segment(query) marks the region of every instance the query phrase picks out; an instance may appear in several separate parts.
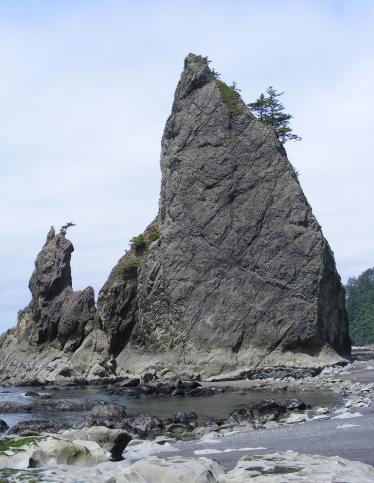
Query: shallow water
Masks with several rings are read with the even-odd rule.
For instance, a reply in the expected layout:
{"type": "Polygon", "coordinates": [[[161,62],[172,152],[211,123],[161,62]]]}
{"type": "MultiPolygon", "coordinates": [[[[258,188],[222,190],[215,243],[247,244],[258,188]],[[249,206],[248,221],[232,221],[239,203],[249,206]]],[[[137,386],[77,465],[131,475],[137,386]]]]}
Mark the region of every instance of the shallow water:
{"type": "MultiPolygon", "coordinates": [[[[308,391],[295,392],[291,391],[255,391],[247,389],[201,397],[170,397],[156,398],[151,396],[135,398],[128,395],[113,395],[106,393],[103,388],[96,386],[85,386],[83,387],[62,387],[58,389],[41,389],[26,387],[0,388],[0,402],[9,401],[25,404],[31,403],[39,398],[28,397],[24,396],[25,392],[32,390],[40,393],[47,392],[52,395],[52,399],[94,399],[123,404],[127,407],[130,412],[143,412],[161,417],[170,416],[179,410],[186,412],[196,412],[201,423],[212,417],[219,418],[226,418],[233,409],[249,406],[264,399],[272,399],[279,400],[299,397],[313,407],[324,405],[330,407],[339,406],[340,396],[334,393],[317,389],[308,391]]],[[[45,419],[72,423],[81,421],[86,414],[82,412],[45,412],[47,413],[0,414],[0,418],[7,422],[10,427],[22,420],[45,419]]]]}

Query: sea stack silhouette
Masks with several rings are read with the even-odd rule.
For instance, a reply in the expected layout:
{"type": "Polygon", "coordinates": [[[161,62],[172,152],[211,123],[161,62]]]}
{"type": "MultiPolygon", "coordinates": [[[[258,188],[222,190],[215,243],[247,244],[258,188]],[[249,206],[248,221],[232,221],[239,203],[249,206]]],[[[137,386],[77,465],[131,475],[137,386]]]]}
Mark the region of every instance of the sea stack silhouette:
{"type": "Polygon", "coordinates": [[[312,373],[326,366],[347,361],[351,348],[345,304],[345,295],[331,250],[301,188],[296,174],[274,130],[256,119],[236,92],[214,75],[206,58],[189,53],[176,91],[171,114],[166,124],[162,140],[161,159],[162,180],[158,215],[140,236],[134,238],[130,250],[119,260],[99,294],[96,309],[92,289],[77,293],[71,290],[70,259],[73,245],[64,237],[55,234],[39,254],[30,286],[33,298],[30,306],[20,313],[18,326],[2,336],[0,343],[2,380],[14,382],[20,377],[54,380],[80,376],[89,378],[117,375],[150,375],[154,378],[192,377],[197,378],[254,377],[262,372],[270,374],[280,370],[295,374],[312,373]],[[53,365],[38,372],[31,361],[54,350],[53,365]],[[24,352],[17,351],[10,370],[9,353],[21,339],[24,352]],[[55,269],[44,269],[44,257],[62,261],[55,269]],[[86,363],[74,363],[80,350],[86,363]]]}

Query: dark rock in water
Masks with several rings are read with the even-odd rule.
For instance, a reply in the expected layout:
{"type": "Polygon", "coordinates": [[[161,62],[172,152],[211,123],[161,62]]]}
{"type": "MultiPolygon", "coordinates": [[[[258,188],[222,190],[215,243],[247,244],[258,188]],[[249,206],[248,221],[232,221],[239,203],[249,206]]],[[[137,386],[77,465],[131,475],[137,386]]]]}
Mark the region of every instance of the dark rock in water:
{"type": "Polygon", "coordinates": [[[193,412],[189,413],[185,413],[179,410],[174,416],[164,419],[165,428],[166,432],[173,434],[175,436],[179,436],[186,432],[189,432],[193,430],[198,426],[197,419],[197,414],[193,412]]]}
{"type": "Polygon", "coordinates": [[[252,423],[254,420],[254,414],[251,408],[239,408],[232,411],[227,419],[227,424],[231,425],[240,424],[245,424],[252,423]]]}
{"type": "Polygon", "coordinates": [[[24,395],[24,396],[31,397],[39,397],[39,393],[38,393],[35,391],[27,391],[24,395]]]}
{"type": "Polygon", "coordinates": [[[162,420],[156,416],[145,414],[138,414],[127,418],[126,418],[122,426],[122,428],[129,432],[131,434],[136,435],[141,437],[154,436],[162,434],[164,428],[164,424],[162,420]]]}
{"type": "Polygon", "coordinates": [[[110,403],[105,404],[97,404],[90,409],[89,418],[98,421],[105,419],[114,420],[121,420],[126,416],[127,412],[126,407],[122,405],[118,404],[110,403]]]}
{"type": "Polygon", "coordinates": [[[214,390],[210,388],[196,387],[198,388],[190,389],[186,394],[189,396],[195,397],[204,396],[210,396],[214,395],[214,390]]]}
{"type": "Polygon", "coordinates": [[[263,400],[256,404],[252,406],[252,409],[257,411],[260,413],[283,412],[294,410],[303,410],[311,407],[303,401],[299,399],[295,398],[296,399],[288,399],[280,401],[279,402],[272,399],[267,400],[263,400]]]}
{"type": "Polygon", "coordinates": [[[282,400],[279,404],[287,410],[304,410],[311,407],[312,406],[308,405],[303,401],[299,399],[295,398],[294,399],[290,399],[282,400]]]}
{"type": "Polygon", "coordinates": [[[261,367],[274,369],[280,366],[319,367],[337,362],[351,354],[344,291],[335,264],[333,254],[304,195],[295,172],[273,129],[254,118],[236,91],[216,79],[204,57],[191,54],[186,58],[184,69],[176,91],[171,115],[167,121],[162,141],[161,165],[162,175],[160,207],[157,219],[144,231],[141,251],[135,244],[113,270],[99,295],[98,305],[104,328],[108,333],[111,350],[117,356],[117,367],[135,373],[159,373],[218,375],[248,371],[261,367]]]}
{"type": "Polygon", "coordinates": [[[176,385],[175,385],[171,383],[158,383],[155,387],[156,391],[155,391],[157,395],[164,395],[168,396],[172,394],[176,389],[176,385]]]}
{"type": "Polygon", "coordinates": [[[240,379],[265,379],[269,378],[278,379],[282,379],[290,377],[297,379],[302,379],[306,377],[314,377],[318,375],[322,371],[322,367],[297,368],[293,367],[279,367],[275,369],[258,369],[249,371],[245,371],[240,374],[240,379]]]}
{"type": "Polygon", "coordinates": [[[188,424],[197,420],[197,415],[195,412],[187,413],[181,411],[177,411],[174,416],[171,417],[166,419],[167,424],[168,423],[178,424],[188,424]]]}
{"type": "Polygon", "coordinates": [[[114,443],[112,449],[110,450],[111,456],[112,461],[119,461],[123,460],[123,456],[122,455],[128,444],[132,439],[132,438],[128,433],[124,432],[123,432],[118,435],[114,441],[114,443]]]}
{"type": "Polygon", "coordinates": [[[146,395],[150,395],[154,393],[156,389],[152,386],[144,384],[140,384],[137,388],[137,391],[141,394],[146,395]]]}
{"type": "Polygon", "coordinates": [[[136,387],[140,384],[140,380],[139,378],[135,378],[133,379],[126,379],[119,382],[116,384],[120,387],[136,387]]]}
{"type": "Polygon", "coordinates": [[[185,395],[185,390],[181,388],[178,388],[174,390],[171,394],[171,396],[180,397],[184,397],[185,395]]]}
{"type": "Polygon", "coordinates": [[[42,420],[30,420],[26,421],[20,421],[9,430],[9,434],[15,434],[25,436],[30,436],[39,434],[45,432],[51,432],[49,433],[57,432],[61,430],[68,429],[69,427],[68,423],[54,421],[42,420]]]}
{"type": "Polygon", "coordinates": [[[30,412],[30,406],[28,405],[24,405],[19,403],[6,401],[2,401],[1,403],[0,401],[0,413],[5,414],[6,414],[26,413],[30,412]]]}
{"type": "Polygon", "coordinates": [[[42,412],[71,411],[81,411],[89,411],[94,407],[99,404],[106,405],[110,403],[104,401],[100,401],[81,399],[61,399],[59,400],[39,400],[28,406],[33,413],[37,412],[44,413],[42,412]]]}
{"type": "Polygon", "coordinates": [[[4,433],[9,427],[7,423],[1,419],[0,420],[0,433],[4,433]]]}
{"type": "Polygon", "coordinates": [[[42,399],[51,399],[52,397],[53,396],[49,393],[39,393],[35,391],[27,391],[24,395],[24,396],[31,397],[38,397],[42,399]]]}
{"type": "Polygon", "coordinates": [[[263,400],[256,404],[252,406],[252,409],[257,411],[261,413],[268,413],[280,411],[286,411],[286,408],[280,403],[279,403],[272,399],[268,399],[270,400],[263,400]]]}
{"type": "Polygon", "coordinates": [[[38,400],[30,404],[23,404],[12,402],[0,402],[0,413],[36,413],[38,412],[42,414],[46,412],[56,412],[60,411],[64,412],[71,411],[73,412],[78,411],[82,412],[91,410],[95,406],[100,405],[110,405],[107,401],[90,400],[80,399],[61,399],[59,400],[38,400]]]}

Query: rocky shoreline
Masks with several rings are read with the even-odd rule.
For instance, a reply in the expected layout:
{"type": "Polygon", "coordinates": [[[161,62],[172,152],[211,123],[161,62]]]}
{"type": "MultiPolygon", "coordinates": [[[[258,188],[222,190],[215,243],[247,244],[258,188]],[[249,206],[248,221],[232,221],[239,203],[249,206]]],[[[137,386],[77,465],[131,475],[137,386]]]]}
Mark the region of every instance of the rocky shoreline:
{"type": "MultiPolygon", "coordinates": [[[[326,389],[342,395],[342,405],[337,408],[318,407],[310,408],[301,399],[265,400],[251,406],[234,410],[224,419],[213,419],[203,424],[199,423],[197,414],[180,412],[165,418],[161,418],[148,414],[132,414],[123,405],[94,400],[53,400],[48,398],[48,393],[32,391],[32,402],[25,405],[20,404],[0,403],[0,413],[16,413],[22,411],[31,414],[52,411],[86,411],[85,420],[73,428],[66,424],[40,420],[21,421],[8,430],[3,424],[4,437],[0,445],[0,466],[32,471],[29,468],[42,468],[46,471],[46,465],[63,465],[66,469],[74,465],[97,465],[120,461],[137,448],[148,444],[153,448],[151,453],[166,450],[177,441],[213,441],[234,433],[246,433],[262,429],[272,429],[314,420],[341,419],[349,418],[351,413],[372,404],[374,397],[374,383],[353,382],[344,378],[348,371],[360,366],[364,362],[357,361],[344,368],[325,369],[320,375],[303,379],[289,378],[247,380],[241,383],[237,380],[233,385],[205,387],[199,382],[166,382],[161,384],[163,391],[155,397],[184,397],[173,393],[177,388],[189,391],[200,389],[200,395],[228,391],[247,390],[282,389],[287,397],[287,392],[299,388],[300,395],[310,387],[326,389]]],[[[106,390],[133,390],[138,387],[137,397],[145,391],[140,380],[122,380],[106,390]]],[[[145,465],[156,465],[158,458],[144,461],[145,465]]],[[[129,466],[142,464],[141,460],[129,466]]],[[[102,481],[128,481],[119,479],[102,481]]]]}

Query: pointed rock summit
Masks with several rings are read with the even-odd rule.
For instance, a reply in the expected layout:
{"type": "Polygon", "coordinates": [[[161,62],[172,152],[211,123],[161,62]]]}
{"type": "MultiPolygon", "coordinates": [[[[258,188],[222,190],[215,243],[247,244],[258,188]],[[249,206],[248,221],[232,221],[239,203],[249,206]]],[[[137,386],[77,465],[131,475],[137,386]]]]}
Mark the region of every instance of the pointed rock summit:
{"type": "Polygon", "coordinates": [[[99,297],[99,311],[119,367],[135,374],[146,372],[175,372],[179,374],[214,376],[230,373],[250,373],[260,368],[289,367],[316,367],[337,362],[351,353],[344,293],[335,265],[333,254],[305,197],[284,149],[272,128],[255,119],[237,93],[213,75],[205,58],[189,53],[176,91],[171,115],[167,121],[162,140],[161,164],[162,176],[159,214],[151,229],[157,230],[158,238],[149,236],[149,229],[144,233],[141,252],[135,243],[113,270],[99,297]]]}

